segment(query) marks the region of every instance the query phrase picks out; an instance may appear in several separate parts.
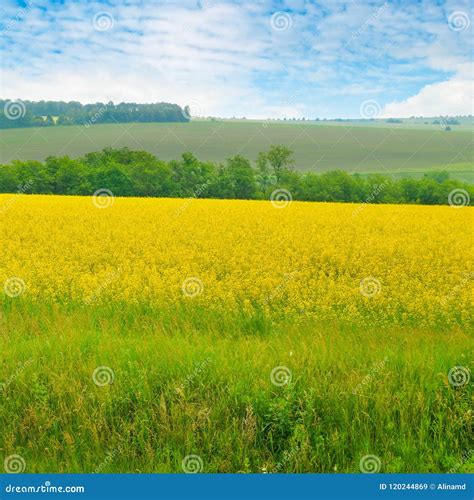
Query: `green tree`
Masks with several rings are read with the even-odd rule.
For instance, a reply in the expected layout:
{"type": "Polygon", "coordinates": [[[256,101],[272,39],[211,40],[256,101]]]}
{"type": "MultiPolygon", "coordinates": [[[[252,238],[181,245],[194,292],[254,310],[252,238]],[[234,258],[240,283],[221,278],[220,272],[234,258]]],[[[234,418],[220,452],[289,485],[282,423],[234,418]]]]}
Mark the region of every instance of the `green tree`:
{"type": "Polygon", "coordinates": [[[272,145],[270,149],[266,154],[267,159],[271,166],[275,175],[277,184],[279,184],[281,179],[284,172],[291,170],[294,160],[292,159],[293,151],[285,146],[281,145],[272,145]]]}
{"type": "Polygon", "coordinates": [[[249,160],[239,155],[237,155],[227,160],[227,177],[233,192],[233,197],[240,199],[253,199],[256,195],[256,186],[255,171],[251,166],[249,160]]]}
{"type": "Polygon", "coordinates": [[[256,166],[257,173],[256,177],[261,191],[264,196],[267,194],[267,189],[271,182],[272,178],[271,171],[268,159],[267,154],[263,152],[260,152],[257,157],[256,166]]]}

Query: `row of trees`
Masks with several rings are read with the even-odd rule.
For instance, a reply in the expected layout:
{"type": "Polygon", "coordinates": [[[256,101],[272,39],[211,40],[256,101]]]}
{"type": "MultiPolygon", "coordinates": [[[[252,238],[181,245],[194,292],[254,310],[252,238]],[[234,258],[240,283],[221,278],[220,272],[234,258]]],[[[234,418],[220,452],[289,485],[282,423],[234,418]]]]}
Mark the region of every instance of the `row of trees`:
{"type": "Polygon", "coordinates": [[[473,186],[450,179],[447,172],[437,172],[425,175],[422,179],[397,179],[378,174],[368,176],[352,175],[339,170],[318,174],[309,172],[301,173],[293,169],[292,151],[282,145],[273,145],[269,151],[260,153],[253,167],[249,160],[240,155],[230,158],[223,164],[199,161],[191,152],[184,153],[180,160],[164,161],[145,151],[132,151],[127,148],[117,149],[106,148],[102,151],[89,153],[82,158],[72,159],[68,156],[47,158],[44,162],[34,161],[15,161],[8,165],[0,166],[0,192],[6,193],[23,192],[45,194],[89,195],[100,189],[107,188],[117,196],[161,197],[199,197],[233,199],[268,199],[275,190],[281,188],[288,190],[294,200],[388,203],[447,204],[450,193],[456,189],[463,189],[472,200],[474,196],[473,186]]]}
{"type": "Polygon", "coordinates": [[[3,112],[0,116],[0,128],[14,128],[38,126],[71,125],[81,125],[88,126],[98,123],[156,122],[186,122],[190,120],[189,108],[182,109],[178,104],[162,103],[141,104],[133,103],[125,103],[115,104],[111,101],[107,103],[84,104],[74,101],[67,102],[59,101],[14,101],[0,100],[0,108],[3,112]]]}

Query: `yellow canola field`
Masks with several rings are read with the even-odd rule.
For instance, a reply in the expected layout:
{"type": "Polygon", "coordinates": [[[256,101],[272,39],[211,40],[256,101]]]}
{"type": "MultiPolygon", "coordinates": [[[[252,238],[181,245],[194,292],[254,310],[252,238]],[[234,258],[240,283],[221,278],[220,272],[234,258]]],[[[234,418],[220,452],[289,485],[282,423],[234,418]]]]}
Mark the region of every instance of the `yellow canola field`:
{"type": "Polygon", "coordinates": [[[294,202],[280,209],[265,201],[206,200],[115,198],[97,200],[90,197],[0,195],[0,229],[2,252],[0,258],[0,281],[3,285],[2,301],[77,302],[87,307],[106,302],[149,303],[159,307],[187,303],[227,311],[262,307],[270,315],[294,314],[325,320],[338,319],[402,324],[460,326],[467,324],[472,303],[472,236],[473,210],[468,208],[386,205],[366,205],[294,202]]]}

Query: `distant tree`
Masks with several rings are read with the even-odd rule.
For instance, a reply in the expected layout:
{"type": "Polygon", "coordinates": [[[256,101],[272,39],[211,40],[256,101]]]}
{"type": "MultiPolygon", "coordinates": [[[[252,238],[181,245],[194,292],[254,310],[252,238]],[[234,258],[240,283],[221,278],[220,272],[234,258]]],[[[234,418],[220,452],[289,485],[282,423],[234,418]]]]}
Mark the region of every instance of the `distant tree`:
{"type": "Polygon", "coordinates": [[[39,126],[55,126],[53,116],[57,118],[57,125],[77,124],[82,125],[92,125],[98,123],[154,122],[185,122],[190,120],[179,105],[168,103],[152,103],[148,104],[128,103],[122,103],[115,105],[112,101],[106,104],[99,102],[92,104],[83,104],[73,101],[69,102],[57,101],[14,101],[0,100],[0,109],[4,111],[0,115],[0,128],[13,128],[39,126]]]}
{"type": "Polygon", "coordinates": [[[59,194],[67,194],[86,195],[92,193],[92,186],[88,178],[88,171],[86,166],[80,161],[64,157],[55,173],[55,192],[59,194]]]}
{"type": "Polygon", "coordinates": [[[279,184],[283,173],[285,170],[289,171],[294,162],[292,158],[293,151],[285,146],[281,145],[272,145],[270,149],[266,154],[268,160],[273,170],[276,180],[277,184],[279,184]]]}
{"type": "Polygon", "coordinates": [[[234,197],[238,199],[250,199],[255,198],[256,192],[256,186],[255,171],[251,166],[249,160],[239,155],[237,155],[227,160],[227,167],[226,176],[230,183],[231,184],[234,197]]]}
{"type": "Polygon", "coordinates": [[[402,203],[447,204],[451,192],[455,189],[462,189],[468,192],[470,199],[474,200],[474,189],[472,185],[449,179],[448,171],[435,171],[428,173],[421,179],[408,178],[398,179],[378,174],[368,176],[352,175],[340,170],[326,172],[322,174],[302,173],[291,169],[291,151],[281,146],[273,146],[268,153],[259,153],[255,170],[245,157],[238,155],[228,159],[224,165],[216,165],[210,162],[202,162],[189,152],[183,154],[180,160],[162,161],[146,151],[133,151],[126,148],[114,149],[110,148],[87,154],[83,158],[72,159],[67,156],[46,158],[45,162],[33,161],[14,161],[8,165],[0,165],[0,193],[22,192],[45,194],[69,194],[88,195],[101,188],[109,189],[117,196],[204,197],[254,199],[268,198],[274,171],[279,173],[279,186],[289,190],[294,200],[379,203],[402,203]]]}
{"type": "MultiPolygon", "coordinates": [[[[180,161],[171,161],[170,163],[175,184],[177,191],[177,196],[194,196],[197,191],[201,192],[202,190],[206,191],[212,181],[213,183],[216,173],[216,168],[212,163],[199,161],[191,152],[184,152],[180,161]],[[205,185],[208,187],[203,187],[205,185]]],[[[204,195],[204,191],[200,194],[204,195]]]]}
{"type": "Polygon", "coordinates": [[[130,169],[130,178],[133,184],[133,194],[137,196],[148,197],[166,197],[172,195],[174,190],[174,184],[172,178],[172,171],[169,164],[155,160],[152,165],[145,162],[138,162],[133,164],[130,169]]]}
{"type": "Polygon", "coordinates": [[[265,195],[267,191],[267,189],[270,184],[272,176],[268,159],[267,154],[261,151],[258,155],[256,163],[257,176],[257,180],[259,184],[262,194],[265,195]]]}
{"type": "Polygon", "coordinates": [[[60,126],[63,125],[70,125],[71,123],[71,119],[64,115],[59,115],[57,120],[56,125],[60,126]]]}
{"type": "Polygon", "coordinates": [[[449,172],[445,170],[441,171],[435,171],[424,174],[424,177],[430,179],[434,180],[439,183],[443,183],[445,181],[449,179],[449,172]]]}
{"type": "Polygon", "coordinates": [[[19,180],[17,175],[16,170],[12,165],[7,166],[5,165],[0,165],[0,193],[15,193],[18,189],[19,180]]]}

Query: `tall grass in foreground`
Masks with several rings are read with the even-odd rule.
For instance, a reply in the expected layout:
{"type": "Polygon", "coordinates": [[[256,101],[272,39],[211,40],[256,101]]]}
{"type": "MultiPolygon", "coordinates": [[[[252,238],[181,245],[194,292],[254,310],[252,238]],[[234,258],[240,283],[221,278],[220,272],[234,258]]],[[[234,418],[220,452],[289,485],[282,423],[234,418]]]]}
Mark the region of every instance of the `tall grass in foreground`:
{"type": "Polygon", "coordinates": [[[473,471],[471,432],[472,428],[472,382],[454,388],[448,381],[447,373],[454,366],[470,367],[469,334],[458,330],[427,330],[391,327],[384,330],[346,323],[319,323],[303,315],[274,323],[262,314],[225,315],[203,311],[160,310],[129,305],[83,307],[22,302],[3,302],[0,336],[2,355],[0,382],[0,459],[20,454],[28,472],[183,472],[183,458],[197,454],[205,472],[359,472],[362,457],[376,455],[382,472],[424,472],[473,471]]]}

